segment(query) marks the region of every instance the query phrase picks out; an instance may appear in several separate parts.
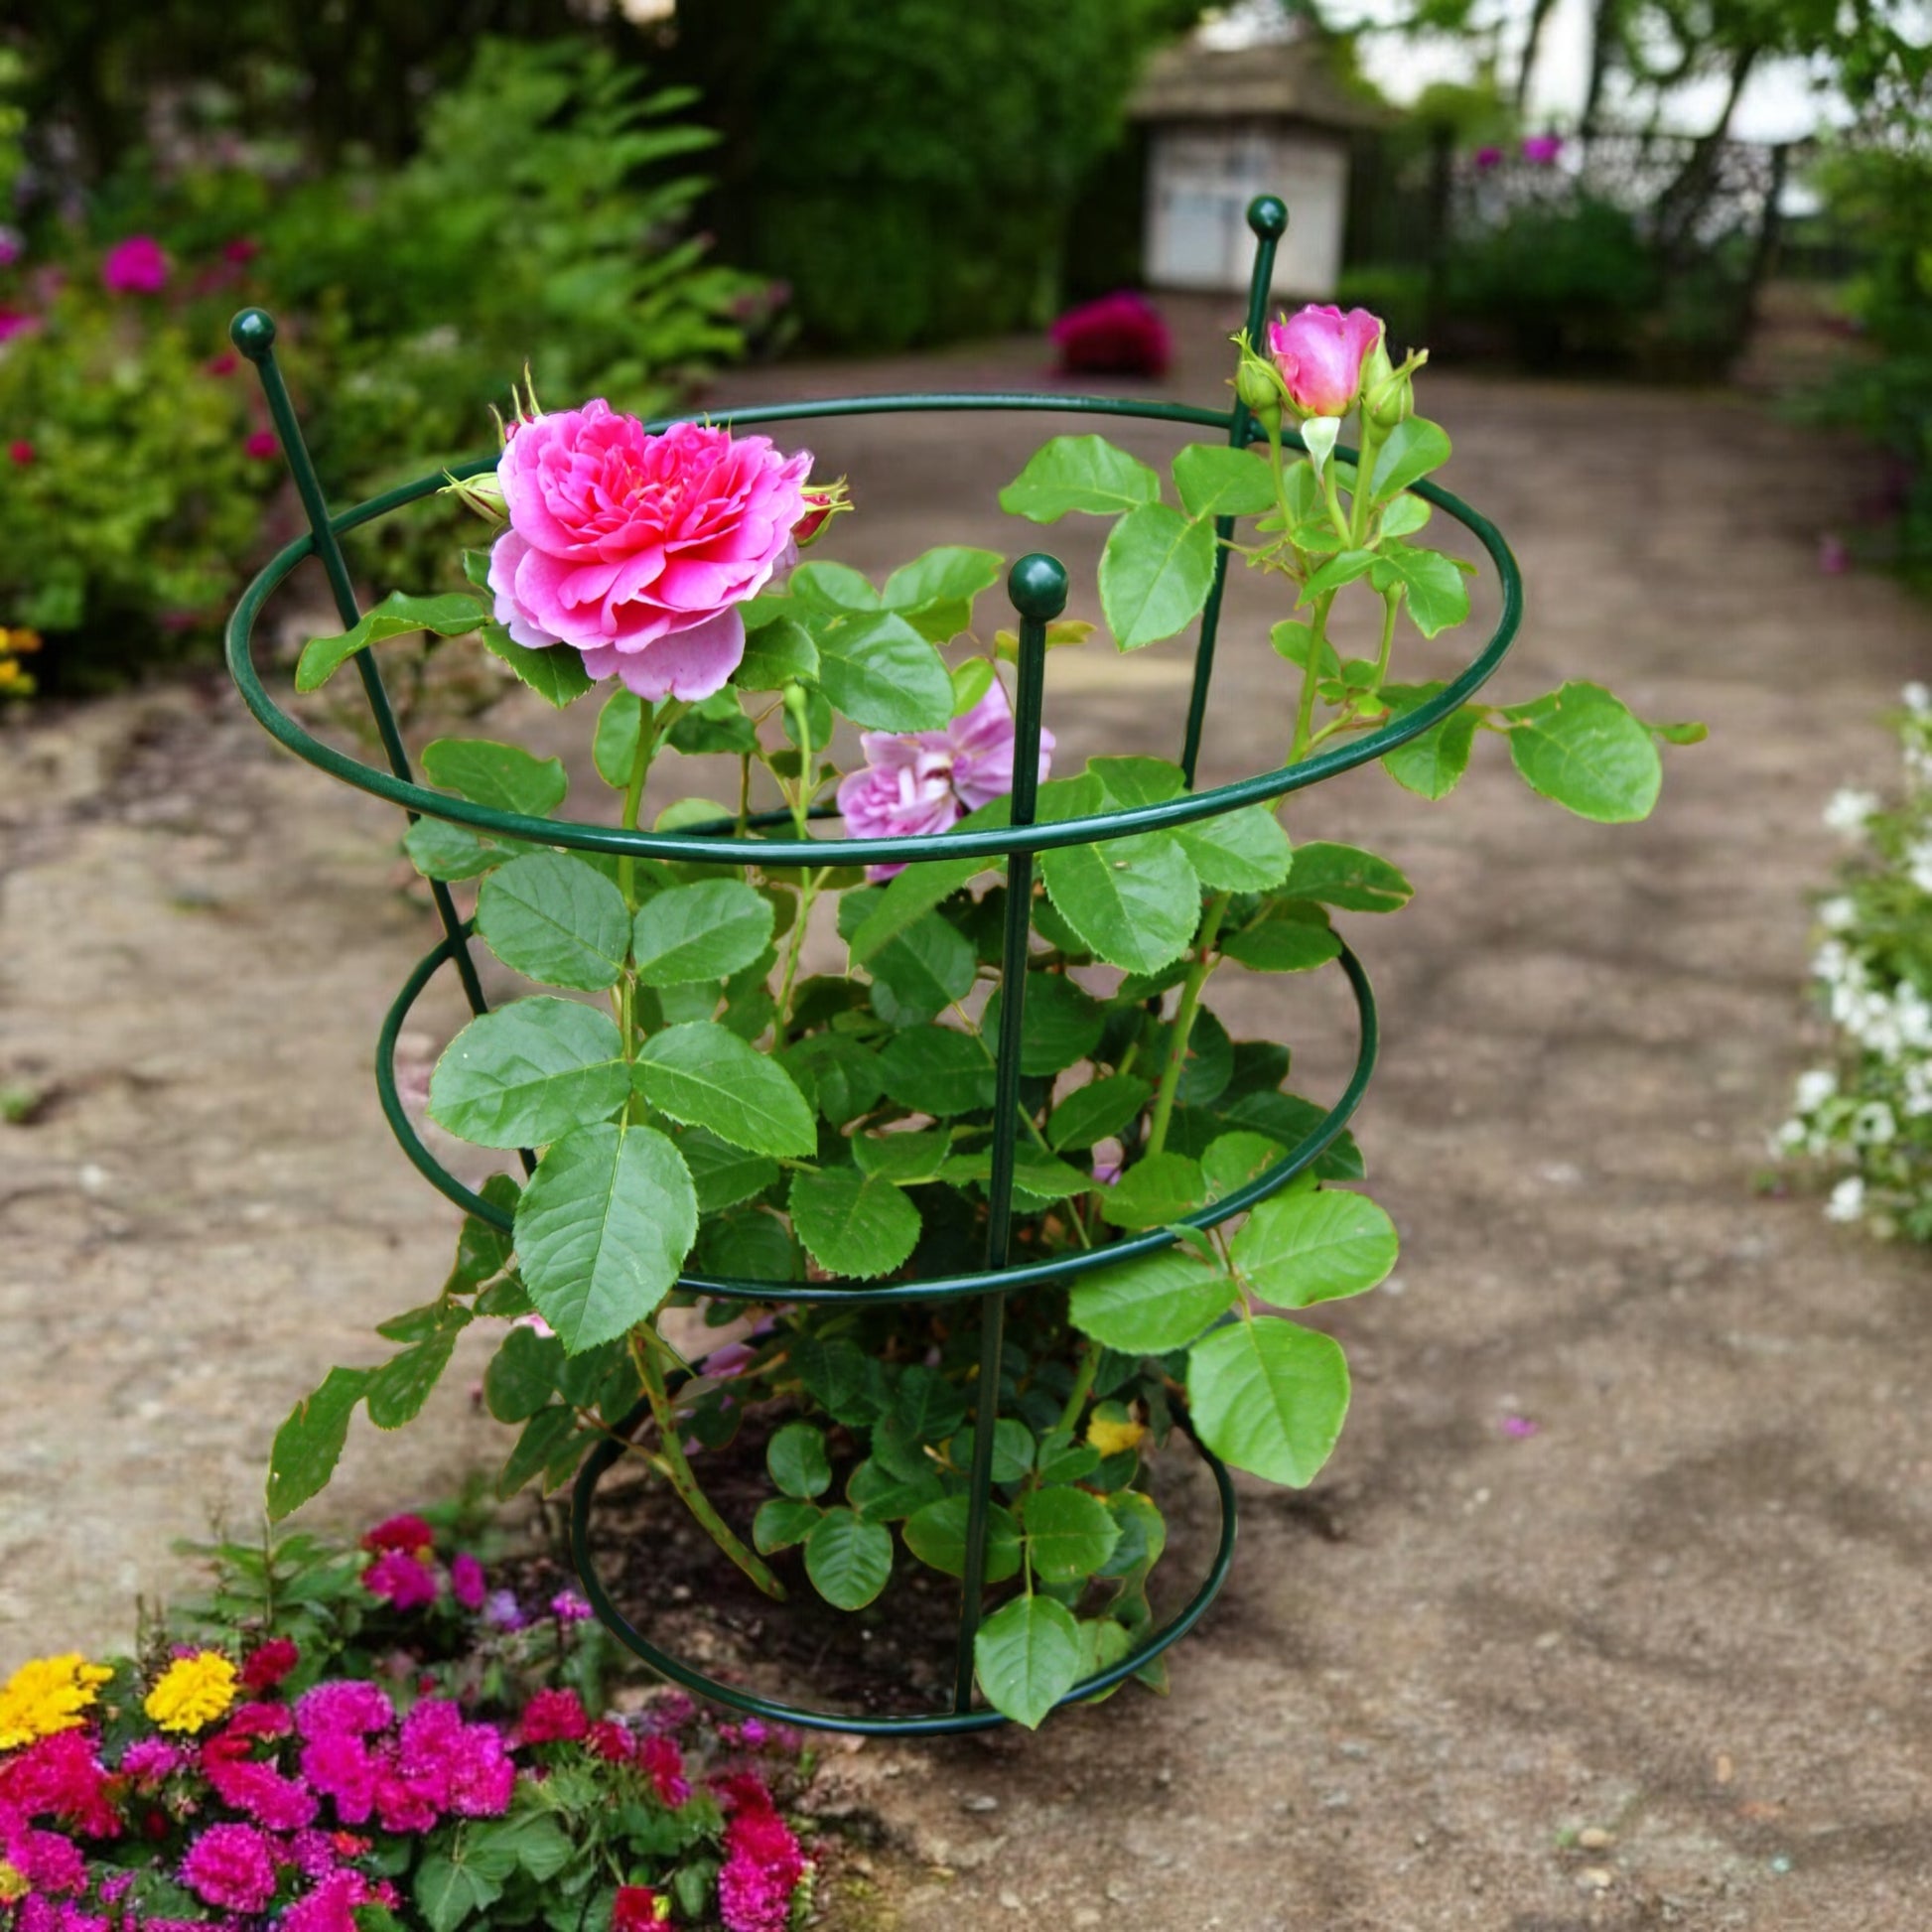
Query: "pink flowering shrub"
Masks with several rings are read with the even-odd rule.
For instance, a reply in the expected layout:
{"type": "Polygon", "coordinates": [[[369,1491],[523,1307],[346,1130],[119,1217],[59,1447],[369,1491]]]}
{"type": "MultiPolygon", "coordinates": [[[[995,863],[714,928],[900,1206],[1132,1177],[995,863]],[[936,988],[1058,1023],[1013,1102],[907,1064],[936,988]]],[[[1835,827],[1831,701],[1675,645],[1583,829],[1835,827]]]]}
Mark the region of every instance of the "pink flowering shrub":
{"type": "Polygon", "coordinates": [[[579,1620],[553,1616],[507,1636],[465,1608],[368,1596],[369,1571],[399,1560],[452,1580],[475,1552],[440,1553],[423,1518],[397,1517],[375,1527],[352,1556],[295,1537],[267,1559],[309,1579],[311,1606],[293,1612],[296,1636],[232,1612],[261,1581],[245,1567],[262,1553],[225,1550],[215,1561],[231,1619],[217,1647],[200,1616],[189,1618],[199,1639],[74,1677],[79,1658],[44,1660],[0,1684],[0,1711],[17,1744],[0,1751],[0,1932],[425,1932],[573,1923],[781,1932],[811,1867],[777,1806],[793,1780],[797,1741],[760,1725],[715,1725],[680,1695],[593,1718],[606,1693],[579,1620]],[[586,1691],[553,1680],[571,1672],[586,1691]]]}

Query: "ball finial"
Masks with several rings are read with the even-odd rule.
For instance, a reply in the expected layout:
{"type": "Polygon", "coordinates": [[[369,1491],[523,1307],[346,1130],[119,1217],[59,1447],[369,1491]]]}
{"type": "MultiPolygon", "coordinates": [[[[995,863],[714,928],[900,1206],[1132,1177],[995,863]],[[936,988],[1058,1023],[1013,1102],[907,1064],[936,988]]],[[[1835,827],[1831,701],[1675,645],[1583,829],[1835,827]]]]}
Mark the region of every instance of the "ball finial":
{"type": "Polygon", "coordinates": [[[1014,606],[1021,616],[1043,622],[1056,619],[1064,609],[1068,591],[1068,578],[1065,568],[1056,558],[1043,553],[1032,553],[1019,559],[1012,568],[1008,582],[1009,595],[1014,606]]]}
{"type": "Polygon", "coordinates": [[[1247,210],[1247,223],[1258,238],[1278,240],[1284,235],[1289,223],[1289,211],[1285,203],[1278,197],[1264,194],[1251,202],[1247,210]]]}
{"type": "Polygon", "coordinates": [[[260,364],[271,352],[276,335],[276,323],[268,312],[258,307],[252,307],[239,312],[231,321],[228,333],[234,347],[250,360],[260,364]]]}

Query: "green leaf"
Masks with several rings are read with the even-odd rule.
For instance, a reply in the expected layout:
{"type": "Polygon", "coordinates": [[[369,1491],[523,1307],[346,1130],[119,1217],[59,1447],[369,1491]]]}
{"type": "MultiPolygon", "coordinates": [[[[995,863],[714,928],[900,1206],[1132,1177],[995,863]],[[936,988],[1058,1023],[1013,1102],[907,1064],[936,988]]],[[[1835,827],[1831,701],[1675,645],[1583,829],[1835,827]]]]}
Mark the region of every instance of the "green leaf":
{"type": "Polygon", "coordinates": [[[1337,957],[1341,948],[1338,936],[1328,926],[1282,918],[1267,918],[1239,931],[1223,935],[1219,942],[1220,952],[1253,970],[1267,972],[1296,972],[1313,969],[1337,957]]]}
{"type": "Polygon", "coordinates": [[[1279,1307],[1300,1308],[1364,1292],[1384,1281],[1397,1261],[1398,1234],[1386,1213],[1374,1201],[1354,1192],[1325,1190],[1283,1193],[1260,1203],[1230,1245],[1234,1262],[1256,1294],[1279,1307]]]}
{"type": "Polygon", "coordinates": [[[990,1703],[1005,1716],[1034,1730],[1078,1679],[1084,1651],[1076,1620],[1064,1606],[1047,1595],[1026,1595],[1008,1602],[980,1627],[975,1641],[975,1660],[980,1684],[990,1703]]]}
{"type": "Polygon", "coordinates": [[[348,1425],[355,1406],[362,1400],[371,1375],[368,1370],[334,1367],[317,1390],[298,1403],[277,1432],[273,1442],[266,1484],[267,1512],[277,1522],[326,1488],[345,1447],[348,1425]]]}
{"type": "Polygon", "coordinates": [[[837,711],[861,726],[895,733],[944,728],[951,717],[952,686],[945,666],[932,644],[898,614],[887,613],[845,616],[816,630],[820,687],[837,711]]]}
{"type": "Polygon", "coordinates": [[[972,990],[977,962],[971,942],[937,912],[926,912],[883,945],[870,957],[869,970],[874,981],[873,1008],[890,1026],[904,1027],[930,1021],[972,990]]]}
{"type": "Polygon", "coordinates": [[[736,1147],[699,1127],[679,1136],[679,1148],[693,1178],[701,1213],[708,1216],[720,1213],[760,1193],[778,1179],[781,1171],[770,1158],[736,1147]]]}
{"type": "Polygon", "coordinates": [[[1282,1158],[1282,1148],[1268,1137],[1257,1133],[1237,1131],[1218,1136],[1200,1155],[1200,1164],[1210,1202],[1227,1197],[1275,1166],[1282,1158]]]}
{"type": "Polygon", "coordinates": [[[1069,1094],[1049,1115],[1045,1130],[1049,1144],[1060,1153],[1089,1149],[1099,1142],[1120,1135],[1153,1095],[1153,1083],[1132,1074],[1109,1076],[1092,1081],[1069,1094]]]}
{"type": "Polygon", "coordinates": [[[609,1118],[621,1107],[630,1085],[619,1030],[608,1014],[582,1003],[541,996],[512,1003],[472,1021],[446,1048],[431,1077],[429,1116],[449,1132],[476,1145],[505,1149],[546,1146],[577,1127],[609,1118]]]}
{"type": "Polygon", "coordinates": [[[429,1852],[417,1866],[411,1887],[415,1903],[422,1912],[430,1932],[454,1932],[465,1920],[494,1904],[501,1895],[502,1887],[466,1864],[457,1863],[441,1852],[429,1852]]]}
{"type": "Polygon", "coordinates": [[[770,1497],[760,1504],[754,1518],[753,1541],[759,1553],[766,1555],[804,1542],[821,1518],[822,1512],[816,1504],[787,1496],[770,1497]]]}
{"type": "Polygon", "coordinates": [[[1133,972],[1154,973],[1178,957],[1193,940],[1199,916],[1199,888],[1192,868],[1177,842],[1170,834],[1153,833],[1049,851],[1040,855],[1040,871],[1053,904],[1091,950],[1103,960],[1133,972]]]}
{"type": "Polygon", "coordinates": [[[911,1201],[890,1181],[841,1168],[816,1172],[800,1171],[794,1175],[789,1196],[789,1209],[796,1231],[815,1260],[831,1274],[867,1280],[891,1273],[904,1262],[917,1242],[921,1218],[911,1201]]]}
{"type": "Polygon", "coordinates": [[[539,759],[519,748],[484,740],[439,739],[424,747],[422,768],[431,783],[457,792],[476,803],[493,809],[541,817],[553,812],[567,794],[568,780],[561,759],[539,759]]]}
{"type": "Polygon", "coordinates": [[[878,611],[883,606],[880,595],[863,574],[849,566],[831,561],[815,561],[798,566],[791,574],[787,584],[787,596],[802,602],[808,610],[825,614],[878,611]]]}
{"type": "Polygon", "coordinates": [[[562,710],[591,689],[594,681],[584,667],[581,652],[564,643],[534,649],[515,642],[500,623],[485,622],[478,633],[484,647],[509,667],[516,677],[554,709],[562,710]]]}
{"type": "Polygon", "coordinates": [[[1090,759],[1086,775],[1099,782],[1104,805],[1123,808],[1163,802],[1179,795],[1187,786],[1179,767],[1168,760],[1144,757],[1103,757],[1090,759]]]}
{"type": "Polygon", "coordinates": [[[1397,867],[1374,855],[1354,847],[1326,842],[1310,842],[1295,849],[1288,890],[1295,897],[1314,900],[1345,909],[1372,912],[1389,912],[1401,908],[1413,895],[1414,888],[1397,867]]]}
{"type": "Polygon", "coordinates": [[[1662,742],[1681,747],[1693,746],[1707,741],[1710,735],[1708,725],[1694,721],[1663,723],[1646,721],[1646,728],[1662,742]]]}
{"type": "Polygon", "coordinates": [[[723,1027],[707,1021],[675,1025],[648,1037],[639,1049],[634,1066],[634,1082],[648,1104],[675,1121],[701,1127],[734,1146],[769,1156],[808,1157],[817,1150],[817,1130],[812,1110],[782,1066],[723,1027]]]}
{"type": "Polygon", "coordinates": [[[1197,1162],[1177,1154],[1167,1152],[1144,1157],[1102,1195],[1102,1215],[1115,1226],[1143,1229],[1167,1225],[1206,1203],[1206,1182],[1197,1162]]]}
{"type": "Polygon", "coordinates": [[[625,688],[616,689],[601,708],[593,739],[593,761],[605,783],[621,791],[627,789],[636,757],[645,707],[643,700],[625,688]]]}
{"type": "MultiPolygon", "coordinates": [[[[992,1480],[997,1484],[1019,1484],[1032,1472],[1035,1446],[1033,1433],[1025,1423],[1015,1418],[996,1419],[990,1468],[992,1480]]],[[[949,1456],[955,1467],[963,1470],[970,1467],[975,1448],[975,1428],[969,1425],[960,1429],[950,1445],[949,1456]]]]}
{"type": "Polygon", "coordinates": [[[886,885],[849,938],[850,961],[853,968],[867,964],[884,946],[983,871],[992,862],[971,858],[925,862],[908,866],[886,885]]]}
{"type": "Polygon", "coordinates": [[[1074,1325],[1107,1346],[1131,1355],[1164,1354],[1191,1343],[1236,1301],[1237,1287],[1225,1270],[1177,1247],[1142,1257],[1079,1279],[1072,1285],[1069,1313],[1074,1325]]]}
{"type": "Polygon", "coordinates": [[[1038,1578],[1047,1583],[1069,1583],[1089,1578],[1106,1563],[1119,1539],[1119,1526],[1099,1497],[1081,1489],[1061,1486],[1031,1491],[1021,1502],[1021,1517],[1032,1565],[1038,1578]]]}
{"type": "Polygon", "coordinates": [[[487,871],[508,856],[504,848],[485,841],[466,827],[431,817],[420,818],[411,826],[402,841],[403,849],[422,876],[447,883],[460,882],[487,871]]]}
{"type": "MultiPolygon", "coordinates": [[[[1299,667],[1306,667],[1313,637],[1311,626],[1304,621],[1290,620],[1277,622],[1270,630],[1271,647],[1287,661],[1299,667]]],[[[1318,677],[1337,677],[1340,670],[1340,660],[1332,645],[1323,638],[1316,656],[1316,669],[1318,677]]]]}
{"type": "Polygon", "coordinates": [[[941,1119],[990,1107],[995,1094],[995,1069],[984,1043],[961,1032],[933,1025],[909,1028],[896,1035],[877,1055],[877,1069],[886,1093],[900,1106],[941,1119]]]}
{"type": "Polygon", "coordinates": [[[1661,784],[1661,761],[1650,732],[1607,690],[1587,682],[1566,682],[1557,692],[1500,713],[1513,725],[1507,737],[1515,767],[1532,789],[1585,818],[1605,824],[1643,820],[1654,806],[1661,784]]]}
{"type": "Polygon", "coordinates": [[[766,1446],[766,1467],[774,1483],[785,1496],[807,1500],[818,1496],[831,1486],[832,1474],[822,1431],[805,1422],[793,1422],[776,1431],[766,1446]]]}
{"type": "Polygon", "coordinates": [[[305,644],[297,664],[295,684],[299,693],[315,692],[357,651],[380,641],[426,629],[443,636],[461,635],[479,628],[487,615],[479,599],[456,593],[423,597],[395,591],[361,618],[354,627],[340,634],[310,638],[305,644]]]}
{"type": "Polygon", "coordinates": [[[519,1811],[505,1817],[470,1824],[462,1840],[462,1858],[473,1870],[493,1881],[504,1881],[519,1868],[542,1883],[558,1875],[575,1856],[573,1847],[555,1819],[539,1812],[519,1811]]]}
{"type": "Polygon", "coordinates": [[[607,876],[578,858],[558,852],[535,852],[510,860],[485,879],[478,898],[477,930],[498,960],[513,970],[546,984],[592,992],[613,986],[621,972],[630,938],[631,917],[622,895],[607,876]]]}
{"type": "Polygon", "coordinates": [[[1404,494],[1389,502],[1381,513],[1380,530],[1384,538],[1402,537],[1418,532],[1428,524],[1433,514],[1431,504],[1415,494],[1404,494]]]}
{"type": "Polygon", "coordinates": [[[556,1391],[557,1370],[562,1360],[561,1344],[553,1337],[542,1336],[525,1326],[512,1326],[484,1371],[483,1394],[488,1413],[500,1423],[525,1423],[549,1404],[556,1391]]]}
{"type": "Polygon", "coordinates": [[[752,633],[733,682],[744,690],[778,690],[791,681],[816,682],[819,674],[819,653],[809,630],[795,619],[784,618],[752,633]]]}
{"type": "Polygon", "coordinates": [[[619,1124],[580,1128],[549,1146],[520,1198],[514,1222],[519,1269],[535,1306],[573,1354],[616,1337],[651,1313],[674,1284],[697,1231],[698,1209],[692,1179],[673,1142],[655,1130],[619,1124]]]}
{"type": "Polygon", "coordinates": [[[646,900],[636,913],[630,945],[640,984],[653,987],[721,979],[752,965],[770,942],[774,916],[771,902],[739,880],[715,880],[665,889],[646,900]]]}
{"type": "MultiPolygon", "coordinates": [[[[907,1519],[901,1532],[908,1550],[921,1562],[944,1575],[957,1578],[964,1576],[970,1498],[962,1494],[945,1497],[924,1506],[907,1519]]],[[[1019,1526],[1011,1511],[995,1502],[988,1509],[984,1581],[989,1585],[999,1584],[1018,1574],[1023,1554],[1019,1526]]]]}
{"type": "MultiPolygon", "coordinates": [[[[1403,787],[1432,800],[1446,796],[1461,778],[1469,763],[1475,735],[1487,708],[1471,703],[1461,707],[1406,745],[1384,755],[1381,761],[1389,776],[1403,787]]],[[[1414,686],[1384,686],[1381,695],[1398,717],[1438,696],[1444,687],[1440,682],[1414,686]]]]}
{"type": "MultiPolygon", "coordinates": [[[[1040,1077],[1061,1072],[1088,1057],[1099,1043],[1105,1024],[1105,1009],[1070,978],[1058,973],[1033,972],[1028,975],[1021,1025],[1022,1036],[1021,1069],[1025,1075],[1040,1077]]],[[[1004,988],[996,988],[981,1018],[981,1035],[988,1042],[999,1039],[1004,988]]]]}
{"type": "Polygon", "coordinates": [[[866,1174],[877,1174],[902,1186],[935,1179],[950,1156],[952,1142],[947,1134],[935,1130],[920,1132],[897,1131],[853,1136],[850,1144],[858,1166],[866,1174]]]}
{"type": "Polygon", "coordinates": [[[1280,886],[1290,873],[1292,849],[1288,836],[1267,806],[1252,805],[1176,828],[1172,833],[1204,888],[1237,892],[1263,892],[1280,886]]]}
{"type": "Polygon", "coordinates": [[[1310,575],[1304,588],[1303,600],[1308,601],[1336,590],[1366,575],[1377,560],[1377,552],[1365,549],[1348,549],[1335,554],[1310,575]]]}
{"type": "Polygon", "coordinates": [[[856,1465],[847,1481],[847,1499],[859,1513],[870,1521],[887,1522],[907,1518],[944,1494],[937,1474],[931,1466],[922,1465],[910,1480],[895,1474],[872,1456],[856,1465]]]}
{"type": "Polygon", "coordinates": [[[1444,464],[1451,454],[1450,440],[1438,424],[1413,415],[1398,423],[1386,436],[1378,452],[1370,480],[1370,495],[1375,502],[1383,502],[1444,464]]]}
{"type": "Polygon", "coordinates": [[[397,1354],[371,1374],[365,1393],[365,1408],[372,1425],[384,1431],[399,1429],[415,1419],[451,1359],[457,1335],[464,1322],[458,1322],[397,1354]]]}
{"type": "Polygon", "coordinates": [[[972,710],[993,686],[996,675],[992,661],[982,657],[970,657],[954,668],[950,674],[953,688],[953,717],[959,718],[972,710]]]}
{"type": "Polygon", "coordinates": [[[1311,1481],[1331,1451],[1345,1417],[1349,1394],[1348,1372],[1341,1348],[1331,1337],[1281,1318],[1259,1316],[1232,1323],[1197,1342],[1190,1352],[1187,1379],[1189,1412],[1204,1444],[1226,1463],[1275,1482],[1301,1487],[1311,1481]]]}
{"type": "Polygon", "coordinates": [[[495,1491],[504,1500],[518,1493],[532,1479],[546,1475],[558,1457],[564,1453],[578,1434],[574,1409],[561,1403],[541,1409],[528,1421],[496,1480],[495,1491]]]}
{"type": "Polygon", "coordinates": [[[1052,522],[1070,511],[1110,515],[1160,500],[1160,478],[1151,468],[1096,435],[1055,437],[1035,453],[1016,480],[999,493],[1002,510],[1039,523],[1052,522]]]}
{"type": "MultiPolygon", "coordinates": [[[[1093,1185],[1090,1175],[1047,1155],[1029,1142],[1023,1141],[1015,1149],[1014,1190],[1022,1201],[1039,1204],[1088,1191],[1093,1185]]],[[[948,1162],[940,1177],[955,1186],[975,1181],[985,1186],[990,1180],[992,1157],[990,1147],[968,1155],[956,1156],[948,1162]]]]}
{"type": "Polygon", "coordinates": [[[1190,520],[1164,504],[1150,502],[1122,517],[1108,537],[1099,569],[1099,589],[1104,616],[1120,649],[1129,651],[1176,634],[1200,614],[1212,581],[1217,546],[1210,525],[1190,520]]]}
{"type": "Polygon", "coordinates": [[[893,1542],[890,1530],[844,1507],[827,1510],[805,1541],[805,1567],[812,1584],[824,1599],[841,1609],[856,1610],[875,1600],[889,1580],[893,1561],[893,1542]]]}
{"type": "MultiPolygon", "coordinates": [[[[720,754],[739,757],[756,755],[760,747],[757,731],[745,713],[738,692],[728,687],[693,705],[671,725],[666,739],[672,749],[691,756],[720,754]]],[[[721,809],[713,804],[709,815],[717,817],[721,809]]]]}
{"type": "Polygon", "coordinates": [[[1466,578],[1453,560],[1440,553],[1390,542],[1379,553],[1372,586],[1383,595],[1400,583],[1405,592],[1408,612],[1418,630],[1427,638],[1466,621],[1470,609],[1466,578]]]}
{"type": "Polygon", "coordinates": [[[835,1126],[843,1126],[872,1108],[882,1092],[877,1056],[867,1045],[847,1035],[826,1033],[809,1035],[786,1048],[780,1058],[787,1070],[798,1076],[801,1087],[816,1094],[817,1111],[835,1126]]]}
{"type": "Polygon", "coordinates": [[[935,643],[944,642],[970,626],[974,598],[998,582],[1005,562],[998,552],[957,546],[945,546],[928,551],[891,574],[882,597],[886,607],[904,616],[919,633],[935,643]]]}
{"type": "Polygon", "coordinates": [[[1175,454],[1172,467],[1177,490],[1189,515],[1198,518],[1260,514],[1277,506],[1273,472],[1264,457],[1251,451],[1210,444],[1189,444],[1175,454]]]}

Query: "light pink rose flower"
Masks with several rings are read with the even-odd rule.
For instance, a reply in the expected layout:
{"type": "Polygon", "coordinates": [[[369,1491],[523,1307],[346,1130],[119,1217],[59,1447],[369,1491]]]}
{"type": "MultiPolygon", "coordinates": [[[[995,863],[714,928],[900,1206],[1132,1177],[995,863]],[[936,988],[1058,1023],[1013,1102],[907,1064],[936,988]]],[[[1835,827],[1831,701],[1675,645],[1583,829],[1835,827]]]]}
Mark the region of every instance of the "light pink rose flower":
{"type": "Polygon", "coordinates": [[[1343,416],[1356,399],[1363,361],[1383,332],[1383,322],[1364,309],[1353,309],[1345,315],[1337,307],[1309,305],[1292,318],[1277,320],[1268,327],[1269,351],[1296,407],[1308,415],[1343,416]]]}
{"type": "Polygon", "coordinates": [[[104,286],[111,293],[157,294],[165,288],[170,274],[169,259],[158,241],[146,234],[136,234],[114,245],[104,258],[101,273],[104,286]]]}
{"type": "Polygon", "coordinates": [[[581,409],[544,414],[514,427],[497,469],[510,524],[492,546],[488,578],[497,617],[515,641],[529,647],[572,646],[593,678],[616,676],[644,699],[701,700],[721,690],[743,658],[745,632],[738,605],[756,595],[794,554],[793,532],[806,508],[802,487],[812,466],[809,453],[781,456],[767,439],[685,422],[653,435],[638,421],[595,399],[581,409]]]}
{"type": "MultiPolygon", "coordinates": [[[[849,834],[858,838],[915,836],[946,831],[967,813],[1011,792],[1014,778],[1015,727],[1009,697],[997,677],[977,704],[943,730],[901,736],[867,732],[860,737],[869,764],[843,778],[836,797],[849,834]]],[[[1040,729],[1038,776],[1047,777],[1054,741],[1049,730],[1040,729]]],[[[895,877],[903,865],[869,866],[868,877],[876,883],[895,877]]]]}

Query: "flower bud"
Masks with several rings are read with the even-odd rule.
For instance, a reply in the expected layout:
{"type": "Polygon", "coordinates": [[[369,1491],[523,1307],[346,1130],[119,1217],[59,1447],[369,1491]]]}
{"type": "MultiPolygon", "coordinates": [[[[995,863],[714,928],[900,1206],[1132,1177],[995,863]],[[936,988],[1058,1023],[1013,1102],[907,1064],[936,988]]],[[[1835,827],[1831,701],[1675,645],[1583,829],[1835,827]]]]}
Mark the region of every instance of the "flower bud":
{"type": "Polygon", "coordinates": [[[846,481],[842,478],[828,484],[807,484],[802,491],[804,511],[792,531],[793,540],[801,550],[817,541],[833,517],[855,508],[846,481]]]}
{"type": "Polygon", "coordinates": [[[498,473],[492,470],[470,478],[459,480],[452,476],[438,493],[454,495],[468,508],[491,522],[500,523],[507,520],[507,511],[502,484],[498,473]]]}
{"type": "Polygon", "coordinates": [[[1413,351],[1399,367],[1390,368],[1379,344],[1375,354],[1381,357],[1382,371],[1377,377],[1365,365],[1362,392],[1362,406],[1366,419],[1378,429],[1386,432],[1414,413],[1413,375],[1427,360],[1427,350],[1413,351]]]}
{"type": "Polygon", "coordinates": [[[1244,354],[1239,364],[1234,385],[1239,402],[1265,427],[1272,429],[1279,426],[1286,392],[1279,375],[1271,363],[1251,352],[1244,354]]]}

